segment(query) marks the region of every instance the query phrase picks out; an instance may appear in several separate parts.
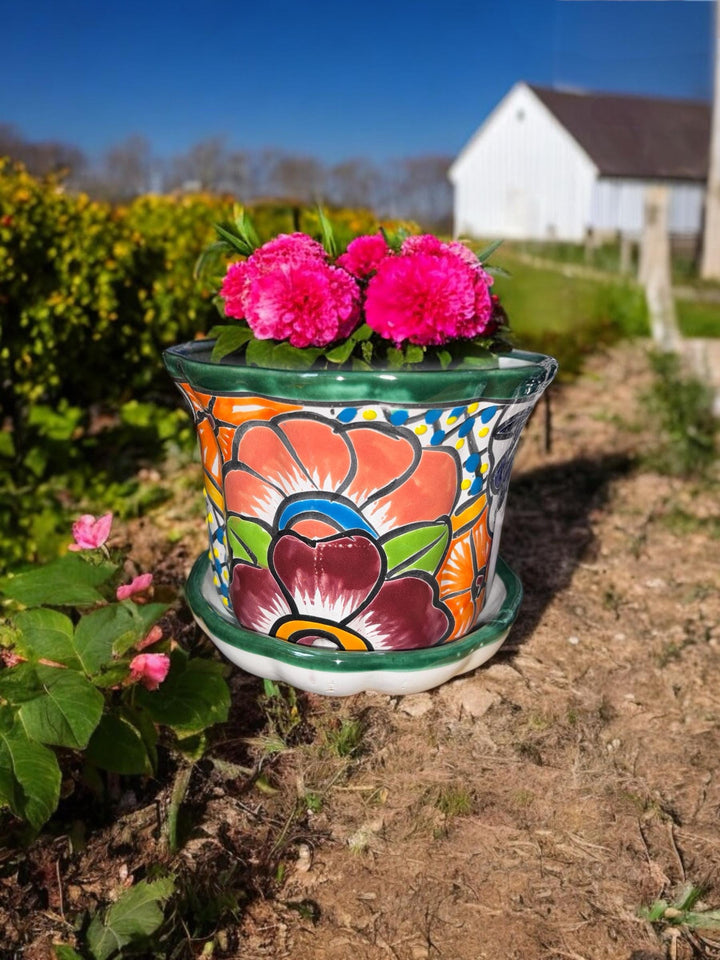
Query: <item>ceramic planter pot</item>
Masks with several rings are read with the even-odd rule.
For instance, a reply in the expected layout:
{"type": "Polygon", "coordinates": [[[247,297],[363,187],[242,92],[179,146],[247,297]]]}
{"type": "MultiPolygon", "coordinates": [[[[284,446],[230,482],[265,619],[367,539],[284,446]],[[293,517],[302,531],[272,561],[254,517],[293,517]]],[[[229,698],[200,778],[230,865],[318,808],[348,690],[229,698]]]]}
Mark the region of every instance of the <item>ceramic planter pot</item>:
{"type": "Polygon", "coordinates": [[[417,689],[427,689],[438,668],[445,656],[455,672],[473,667],[493,653],[512,608],[516,612],[521,590],[510,570],[498,567],[498,552],[511,468],[521,431],[558,365],[552,357],[515,351],[499,358],[495,366],[462,371],[279,371],[209,360],[212,343],[198,341],[172,348],[164,354],[165,364],[191,409],[200,441],[211,551],[198,560],[188,588],[194,614],[224,652],[251,672],[287,679],[306,689],[320,689],[313,672],[357,675],[358,689],[380,688],[379,675],[386,671],[391,685],[408,670],[417,689]]]}

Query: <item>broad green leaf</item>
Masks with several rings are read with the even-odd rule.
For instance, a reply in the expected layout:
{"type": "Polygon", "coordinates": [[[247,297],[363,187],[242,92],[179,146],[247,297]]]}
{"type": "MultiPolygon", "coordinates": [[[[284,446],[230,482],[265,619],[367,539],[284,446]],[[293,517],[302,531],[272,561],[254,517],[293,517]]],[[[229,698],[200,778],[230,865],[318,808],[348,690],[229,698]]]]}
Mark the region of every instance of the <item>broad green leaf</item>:
{"type": "Polygon", "coordinates": [[[358,342],[366,341],[371,338],[374,332],[372,328],[367,323],[363,323],[352,333],[352,339],[358,342]]]}
{"type": "Polygon", "coordinates": [[[11,708],[0,707],[0,711],[3,715],[0,721],[0,803],[8,806],[15,815],[25,820],[36,829],[46,822],[55,810],[59,800],[61,776],[57,760],[53,751],[29,738],[20,724],[13,721],[11,708]]]}
{"type": "Polygon", "coordinates": [[[93,918],[87,930],[87,945],[95,960],[108,960],[112,956],[121,952],[123,948],[149,937],[158,929],[164,920],[163,905],[173,894],[175,887],[174,877],[171,876],[151,882],[141,881],[123,894],[117,902],[110,906],[102,920],[97,913],[93,918]]]}
{"type": "Polygon", "coordinates": [[[78,606],[94,604],[102,600],[102,594],[95,588],[109,579],[116,569],[116,565],[109,562],[94,564],[74,554],[68,554],[43,566],[14,575],[7,576],[0,581],[0,593],[7,599],[14,600],[27,607],[48,606],[78,606]]]}
{"type": "Polygon", "coordinates": [[[322,353],[322,348],[297,348],[286,342],[275,343],[271,340],[250,340],[248,344],[246,355],[246,363],[261,367],[275,369],[308,369],[322,353]]]}
{"type": "Polygon", "coordinates": [[[447,350],[439,350],[437,353],[437,358],[439,362],[442,369],[447,369],[452,361],[452,354],[447,350]]]}
{"type": "Polygon", "coordinates": [[[171,671],[157,691],[148,691],[142,688],[136,689],[136,702],[147,709],[154,721],[170,727],[182,738],[198,733],[212,725],[227,720],[230,702],[229,688],[223,676],[224,666],[218,662],[197,658],[184,661],[178,654],[173,654],[171,671]]]}
{"type": "Polygon", "coordinates": [[[347,361],[356,345],[356,342],[352,337],[346,341],[333,348],[325,353],[325,359],[333,363],[341,364],[347,361]]]}
{"type": "Polygon", "coordinates": [[[150,628],[168,607],[161,604],[148,604],[139,606],[129,601],[109,604],[83,616],[76,626],[74,638],[74,647],[85,671],[91,675],[112,664],[113,655],[122,655],[136,643],[144,638],[150,628]]]}
{"type": "Polygon", "coordinates": [[[483,263],[490,258],[491,255],[502,245],[503,241],[502,239],[494,241],[477,254],[478,260],[483,263]]]}
{"type": "Polygon", "coordinates": [[[447,524],[440,522],[404,530],[381,541],[388,561],[388,576],[397,576],[408,571],[419,570],[434,574],[443,560],[449,543],[450,536],[447,524]]]}
{"type": "Polygon", "coordinates": [[[408,344],[404,351],[404,358],[406,363],[411,364],[419,363],[423,361],[425,357],[425,349],[421,346],[413,344],[408,344]]]}
{"type": "Polygon", "coordinates": [[[193,762],[201,759],[207,750],[208,740],[206,733],[200,733],[178,740],[176,745],[178,750],[182,753],[185,758],[193,762]]]}
{"type": "Polygon", "coordinates": [[[217,361],[234,352],[253,338],[253,334],[250,328],[236,325],[215,326],[209,335],[214,335],[216,339],[211,355],[211,360],[217,361]]]}
{"type": "Polygon", "coordinates": [[[38,695],[43,690],[36,671],[36,665],[26,661],[13,667],[0,670],[0,700],[4,700],[11,704],[19,704],[38,695]]]}
{"type": "Polygon", "coordinates": [[[23,656],[35,659],[46,659],[61,663],[74,669],[79,669],[81,665],[73,644],[73,624],[69,617],[57,611],[44,608],[35,608],[20,612],[15,618],[15,624],[22,633],[16,644],[17,651],[23,656]]]}
{"type": "Polygon", "coordinates": [[[85,752],[86,759],[102,769],[121,774],[152,774],[152,766],[147,747],[141,732],[129,720],[116,714],[105,714],[91,737],[85,752]]]}
{"type": "Polygon", "coordinates": [[[720,910],[709,910],[707,911],[685,911],[682,916],[682,923],[692,929],[715,929],[720,928],[720,910]]]}
{"type": "Polygon", "coordinates": [[[83,676],[74,670],[39,666],[37,670],[43,691],[40,695],[23,703],[18,712],[19,719],[30,738],[41,743],[78,749],[85,748],[102,715],[105,697],[83,676]]]}
{"type": "Polygon", "coordinates": [[[242,559],[263,567],[268,567],[268,553],[271,542],[271,535],[260,523],[235,516],[229,516],[227,523],[229,534],[229,543],[232,554],[235,559],[242,559]]]}

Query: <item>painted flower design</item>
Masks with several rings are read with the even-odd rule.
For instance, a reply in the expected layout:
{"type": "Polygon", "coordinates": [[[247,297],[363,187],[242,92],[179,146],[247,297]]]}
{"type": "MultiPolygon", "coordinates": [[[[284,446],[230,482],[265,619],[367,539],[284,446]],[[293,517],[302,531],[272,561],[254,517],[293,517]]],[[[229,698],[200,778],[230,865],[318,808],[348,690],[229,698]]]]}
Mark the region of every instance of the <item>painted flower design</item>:
{"type": "Polygon", "coordinates": [[[431,577],[409,571],[391,579],[387,579],[387,558],[378,543],[365,533],[341,534],[317,541],[286,532],[275,540],[269,551],[267,567],[241,562],[235,565],[231,586],[232,603],[239,622],[247,628],[298,644],[357,650],[401,650],[431,646],[444,641],[452,629],[452,620],[447,610],[437,597],[437,587],[431,577]]]}
{"type": "Polygon", "coordinates": [[[476,500],[471,509],[477,516],[470,526],[460,530],[453,539],[438,575],[440,595],[444,604],[452,613],[454,625],[448,640],[454,640],[468,633],[476,624],[480,616],[486,597],[487,569],[492,543],[492,539],[488,527],[488,513],[486,496],[482,495],[476,500]]]}
{"type": "Polygon", "coordinates": [[[351,530],[362,532],[375,539],[402,526],[435,521],[451,514],[458,494],[460,466],[454,450],[421,446],[415,434],[387,424],[341,424],[318,415],[291,414],[279,416],[267,423],[249,422],[239,429],[234,444],[234,460],[225,466],[224,485],[227,513],[260,521],[271,534],[290,531],[311,539],[321,539],[351,530]]]}

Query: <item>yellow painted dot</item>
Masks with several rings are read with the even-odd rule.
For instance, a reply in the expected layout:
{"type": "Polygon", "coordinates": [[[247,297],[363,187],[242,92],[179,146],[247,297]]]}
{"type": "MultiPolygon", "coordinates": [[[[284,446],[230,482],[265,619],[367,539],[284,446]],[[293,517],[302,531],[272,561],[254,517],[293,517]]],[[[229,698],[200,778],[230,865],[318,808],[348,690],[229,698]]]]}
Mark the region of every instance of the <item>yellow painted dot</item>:
{"type": "Polygon", "coordinates": [[[372,410],[365,410],[362,415],[365,420],[371,420],[376,419],[377,415],[376,411],[372,410]]]}
{"type": "Polygon", "coordinates": [[[225,581],[229,581],[229,574],[227,568],[223,568],[222,572],[222,576],[225,581]]]}
{"type": "Polygon", "coordinates": [[[464,479],[461,483],[461,488],[464,490],[469,488],[472,482],[468,479],[464,479]]]}
{"type": "Polygon", "coordinates": [[[427,425],[423,424],[420,424],[415,427],[415,433],[419,435],[421,435],[427,432],[427,425]]]}
{"type": "Polygon", "coordinates": [[[465,440],[461,438],[457,440],[455,445],[458,450],[462,449],[465,443],[465,440]]]}
{"type": "Polygon", "coordinates": [[[213,578],[213,582],[216,587],[219,587],[220,585],[219,579],[218,579],[217,575],[214,575],[213,578]]]}
{"type": "Polygon", "coordinates": [[[489,433],[489,429],[488,427],[484,427],[478,431],[478,436],[480,437],[484,437],[489,433]]]}
{"type": "Polygon", "coordinates": [[[480,467],[480,471],[483,475],[484,474],[488,471],[489,467],[486,463],[480,467]]]}
{"type": "Polygon", "coordinates": [[[479,402],[475,402],[467,406],[467,411],[470,415],[471,414],[475,413],[479,407],[479,402]]]}
{"type": "Polygon", "coordinates": [[[447,424],[452,424],[456,422],[458,418],[456,417],[458,416],[449,416],[447,420],[447,424]]]}
{"type": "Polygon", "coordinates": [[[207,516],[207,522],[211,525],[213,521],[213,517],[212,513],[208,513],[207,516]]]}
{"type": "Polygon", "coordinates": [[[213,558],[213,556],[212,552],[210,549],[208,552],[208,557],[211,562],[213,558]]]}
{"type": "Polygon", "coordinates": [[[229,602],[227,598],[223,596],[222,599],[222,601],[225,606],[229,606],[229,602]]]}
{"type": "Polygon", "coordinates": [[[217,547],[214,547],[213,550],[213,554],[215,558],[219,558],[219,551],[217,547]]]}

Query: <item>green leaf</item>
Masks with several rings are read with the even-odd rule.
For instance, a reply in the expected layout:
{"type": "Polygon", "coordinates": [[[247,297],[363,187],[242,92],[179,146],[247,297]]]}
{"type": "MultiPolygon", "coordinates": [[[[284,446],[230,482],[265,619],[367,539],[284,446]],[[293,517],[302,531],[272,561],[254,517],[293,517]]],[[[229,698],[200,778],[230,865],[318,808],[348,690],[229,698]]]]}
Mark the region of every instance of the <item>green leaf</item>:
{"type": "Polygon", "coordinates": [[[57,807],[59,800],[61,777],[59,766],[54,752],[29,738],[20,724],[16,722],[9,707],[0,707],[0,803],[8,806],[15,815],[25,820],[36,829],[48,820],[57,807]]]}
{"type": "Polygon", "coordinates": [[[230,245],[237,252],[244,256],[250,256],[254,249],[245,239],[239,236],[231,230],[220,224],[214,224],[217,234],[230,245]]]}
{"type": "Polygon", "coordinates": [[[272,538],[270,533],[258,522],[235,516],[228,516],[227,525],[229,533],[229,544],[234,559],[240,559],[264,567],[268,567],[268,553],[272,538]]]}
{"type": "Polygon", "coordinates": [[[405,349],[404,354],[405,362],[409,364],[421,363],[425,357],[425,349],[421,346],[413,344],[408,344],[405,349]]]}
{"type": "Polygon", "coordinates": [[[10,459],[15,456],[15,446],[12,433],[8,430],[0,429],[0,457],[10,459]]]}
{"type": "Polygon", "coordinates": [[[296,348],[285,342],[277,343],[271,340],[252,340],[247,343],[246,362],[251,365],[274,369],[308,369],[322,353],[322,348],[296,348]]]}
{"type": "Polygon", "coordinates": [[[163,905],[173,894],[175,887],[174,877],[171,876],[151,882],[141,881],[126,892],[107,911],[103,920],[97,913],[93,918],[87,930],[87,943],[94,960],[108,960],[112,956],[121,952],[124,947],[146,939],[158,929],[164,920],[163,905]]]}
{"type": "Polygon", "coordinates": [[[213,327],[208,336],[215,336],[216,341],[211,354],[211,360],[217,361],[239,349],[254,337],[253,333],[250,328],[237,324],[233,325],[221,325],[213,327]]]}
{"type": "Polygon", "coordinates": [[[447,350],[439,350],[437,353],[437,358],[442,370],[449,368],[448,367],[452,361],[452,354],[447,350]]]}
{"type": "Polygon", "coordinates": [[[374,332],[372,328],[366,323],[362,323],[352,334],[352,340],[359,342],[365,341],[371,338],[374,332]]]}
{"type": "Polygon", "coordinates": [[[104,562],[96,564],[73,554],[68,554],[43,566],[0,579],[0,593],[7,599],[14,600],[27,607],[48,606],[79,606],[97,603],[103,599],[102,594],[95,588],[108,580],[117,568],[115,564],[104,562]]]}
{"type": "Polygon", "coordinates": [[[439,522],[411,528],[389,536],[381,541],[388,561],[388,576],[394,577],[412,570],[422,570],[434,575],[445,556],[451,534],[446,523],[439,522]]]}
{"type": "Polygon", "coordinates": [[[40,666],[36,670],[43,687],[43,694],[23,703],[18,712],[18,716],[28,736],[39,743],[81,749],[85,748],[103,713],[104,697],[85,677],[73,670],[40,666]]]}
{"type": "Polygon", "coordinates": [[[137,774],[151,774],[153,770],[146,743],[140,730],[126,718],[117,714],[105,714],[91,737],[85,752],[86,759],[102,769],[115,773],[128,775],[137,774]]]}
{"type": "Polygon", "coordinates": [[[203,280],[211,271],[217,270],[222,259],[223,255],[227,256],[228,251],[232,249],[224,239],[210,244],[203,250],[196,261],[193,273],[195,280],[203,280]]]}
{"type": "Polygon", "coordinates": [[[335,258],[338,252],[338,247],[333,228],[322,207],[318,204],[317,212],[322,238],[322,243],[329,256],[335,258]]]}
{"type": "Polygon", "coordinates": [[[14,619],[17,627],[22,634],[14,646],[20,655],[35,660],[43,658],[57,662],[76,670],[82,667],[74,647],[73,640],[74,627],[69,617],[57,611],[44,608],[35,608],[19,612],[14,619]]]}
{"type": "Polygon", "coordinates": [[[136,702],[147,710],[154,721],[172,728],[181,739],[200,732],[212,725],[227,720],[230,703],[229,689],[224,677],[224,666],[218,662],[197,658],[187,660],[176,651],[172,656],[172,666],[167,678],[156,691],[149,691],[138,687],[136,691],[136,702]]]}
{"type": "Polygon", "coordinates": [[[499,276],[505,278],[511,278],[513,274],[501,267],[496,265],[483,265],[483,269],[492,276],[499,276]]]}
{"type": "Polygon", "coordinates": [[[356,345],[356,342],[352,337],[346,341],[333,348],[325,353],[325,357],[329,362],[341,364],[347,361],[356,345]]]}
{"type": "Polygon", "coordinates": [[[83,960],[82,956],[78,953],[70,946],[66,944],[53,944],[53,949],[55,956],[55,960],[83,960]]]}
{"type": "Polygon", "coordinates": [[[693,929],[715,929],[720,928],[720,910],[709,910],[707,911],[685,911],[682,917],[682,922],[687,926],[693,929]]]}
{"type": "Polygon", "coordinates": [[[504,240],[500,239],[493,242],[486,247],[479,253],[477,255],[479,261],[483,263],[490,258],[490,257],[502,244],[504,240]]]}
{"type": "Polygon", "coordinates": [[[37,674],[35,664],[27,662],[18,664],[14,667],[0,670],[0,699],[16,705],[33,698],[41,693],[42,687],[37,674]]]}
{"type": "Polygon", "coordinates": [[[207,750],[208,742],[207,736],[204,732],[187,737],[178,740],[176,746],[186,759],[194,762],[201,759],[207,750]]]}
{"type": "Polygon", "coordinates": [[[112,664],[113,655],[121,655],[136,643],[144,638],[150,627],[162,614],[168,608],[161,604],[149,604],[140,606],[127,602],[109,604],[83,616],[75,627],[74,646],[85,672],[92,675],[112,664]]]}
{"type": "Polygon", "coordinates": [[[257,249],[261,244],[260,240],[250,217],[245,209],[241,205],[235,204],[233,211],[235,225],[239,234],[253,250],[257,249]]]}

